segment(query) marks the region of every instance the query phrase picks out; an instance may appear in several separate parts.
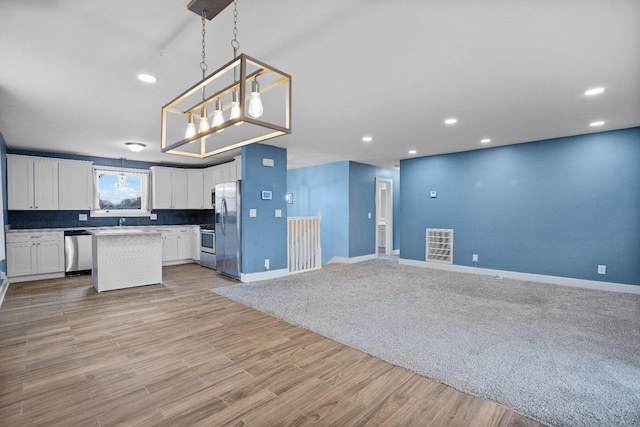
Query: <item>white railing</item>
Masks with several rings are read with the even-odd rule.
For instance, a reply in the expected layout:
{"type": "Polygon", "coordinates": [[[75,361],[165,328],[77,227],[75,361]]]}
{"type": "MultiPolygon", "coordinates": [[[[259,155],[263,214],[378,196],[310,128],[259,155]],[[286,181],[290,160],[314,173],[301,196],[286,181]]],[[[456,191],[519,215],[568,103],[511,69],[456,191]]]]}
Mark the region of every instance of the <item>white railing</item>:
{"type": "Polygon", "coordinates": [[[315,217],[288,217],[288,268],[290,273],[296,273],[320,269],[322,264],[320,233],[320,226],[321,216],[319,212],[315,217]]]}

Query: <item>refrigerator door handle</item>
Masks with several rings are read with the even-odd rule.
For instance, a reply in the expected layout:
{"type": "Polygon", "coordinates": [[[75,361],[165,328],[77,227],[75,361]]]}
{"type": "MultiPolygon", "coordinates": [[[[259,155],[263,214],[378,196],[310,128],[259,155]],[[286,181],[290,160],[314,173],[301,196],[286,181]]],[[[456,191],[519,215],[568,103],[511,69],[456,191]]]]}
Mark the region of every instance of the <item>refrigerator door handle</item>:
{"type": "Polygon", "coordinates": [[[221,222],[221,226],[222,234],[226,236],[226,227],[227,207],[226,198],[222,198],[222,210],[221,214],[222,214],[221,222]]]}

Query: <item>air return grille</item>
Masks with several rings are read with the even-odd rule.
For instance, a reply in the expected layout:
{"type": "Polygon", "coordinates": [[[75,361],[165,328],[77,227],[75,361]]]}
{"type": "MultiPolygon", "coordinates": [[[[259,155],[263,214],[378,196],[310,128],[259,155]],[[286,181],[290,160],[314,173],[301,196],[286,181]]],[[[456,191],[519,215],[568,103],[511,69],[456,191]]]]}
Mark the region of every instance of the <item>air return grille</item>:
{"type": "Polygon", "coordinates": [[[453,245],[454,229],[436,229],[426,228],[426,261],[431,261],[452,264],[453,254],[453,245]]]}

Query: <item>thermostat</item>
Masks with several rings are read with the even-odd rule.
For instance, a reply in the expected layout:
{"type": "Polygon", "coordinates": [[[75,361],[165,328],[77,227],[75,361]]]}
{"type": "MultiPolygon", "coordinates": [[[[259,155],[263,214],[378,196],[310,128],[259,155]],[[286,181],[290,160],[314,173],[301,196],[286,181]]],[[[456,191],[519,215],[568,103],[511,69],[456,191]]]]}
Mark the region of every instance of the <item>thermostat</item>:
{"type": "Polygon", "coordinates": [[[262,200],[271,200],[272,198],[272,191],[270,190],[262,190],[262,200]]]}

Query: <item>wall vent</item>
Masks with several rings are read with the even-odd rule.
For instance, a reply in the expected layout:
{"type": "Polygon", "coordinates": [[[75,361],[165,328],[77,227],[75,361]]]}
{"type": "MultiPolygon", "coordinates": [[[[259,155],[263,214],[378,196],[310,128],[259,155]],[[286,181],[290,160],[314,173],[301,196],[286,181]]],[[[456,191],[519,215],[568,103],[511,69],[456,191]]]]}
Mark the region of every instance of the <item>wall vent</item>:
{"type": "Polygon", "coordinates": [[[438,229],[426,228],[426,261],[438,262],[452,264],[453,256],[453,245],[454,229],[438,229]]]}

